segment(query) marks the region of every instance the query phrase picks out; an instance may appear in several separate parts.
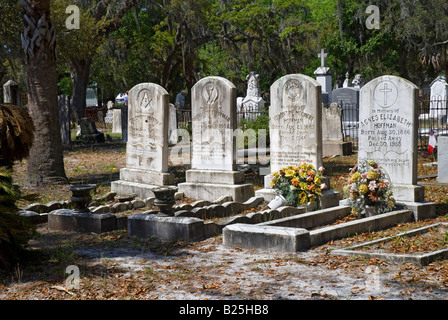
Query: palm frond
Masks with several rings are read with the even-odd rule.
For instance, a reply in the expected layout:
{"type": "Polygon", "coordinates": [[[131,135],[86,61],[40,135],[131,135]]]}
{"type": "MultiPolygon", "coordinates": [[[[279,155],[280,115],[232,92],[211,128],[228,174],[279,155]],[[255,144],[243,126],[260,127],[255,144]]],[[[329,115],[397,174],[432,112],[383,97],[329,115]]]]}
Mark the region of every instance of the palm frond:
{"type": "Polygon", "coordinates": [[[20,160],[28,157],[31,148],[34,141],[34,132],[35,128],[32,119],[26,110],[17,106],[9,104],[0,104],[0,150],[1,154],[6,161],[12,162],[16,160],[20,160]]]}

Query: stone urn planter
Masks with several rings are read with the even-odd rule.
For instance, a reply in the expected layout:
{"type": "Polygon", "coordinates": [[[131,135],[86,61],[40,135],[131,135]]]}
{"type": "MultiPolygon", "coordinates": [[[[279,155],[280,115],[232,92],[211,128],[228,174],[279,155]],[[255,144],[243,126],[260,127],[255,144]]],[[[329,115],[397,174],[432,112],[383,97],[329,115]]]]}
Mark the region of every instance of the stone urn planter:
{"type": "Polygon", "coordinates": [[[177,191],[177,189],[173,188],[169,188],[162,187],[153,189],[152,190],[155,196],[154,205],[158,207],[159,207],[160,211],[159,215],[162,216],[174,216],[174,212],[172,208],[175,203],[175,201],[174,196],[177,191]]]}
{"type": "Polygon", "coordinates": [[[94,188],[96,186],[88,184],[84,184],[86,185],[76,185],[69,187],[69,189],[72,193],[72,195],[70,199],[75,213],[82,213],[89,212],[88,205],[91,201],[92,199],[91,192],[94,188]]]}

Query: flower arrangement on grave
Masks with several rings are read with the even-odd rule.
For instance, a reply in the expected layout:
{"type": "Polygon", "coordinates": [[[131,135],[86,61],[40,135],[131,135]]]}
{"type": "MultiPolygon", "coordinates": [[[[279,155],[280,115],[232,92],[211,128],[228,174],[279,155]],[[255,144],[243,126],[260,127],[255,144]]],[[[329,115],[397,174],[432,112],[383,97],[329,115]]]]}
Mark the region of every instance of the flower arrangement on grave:
{"type": "Polygon", "coordinates": [[[348,183],[344,188],[344,193],[348,198],[348,205],[352,207],[352,212],[356,213],[359,217],[364,213],[366,208],[370,207],[374,207],[377,213],[383,213],[391,211],[395,206],[396,203],[391,190],[389,178],[386,172],[385,172],[374,160],[359,162],[357,167],[351,168],[348,183]]]}
{"type": "Polygon", "coordinates": [[[273,173],[273,178],[270,183],[272,188],[276,190],[278,194],[282,195],[285,199],[285,205],[296,206],[296,207],[302,204],[313,203],[321,196],[322,190],[326,188],[326,186],[322,181],[324,168],[320,167],[317,171],[313,165],[302,162],[297,166],[293,166],[291,165],[283,168],[273,173]]]}

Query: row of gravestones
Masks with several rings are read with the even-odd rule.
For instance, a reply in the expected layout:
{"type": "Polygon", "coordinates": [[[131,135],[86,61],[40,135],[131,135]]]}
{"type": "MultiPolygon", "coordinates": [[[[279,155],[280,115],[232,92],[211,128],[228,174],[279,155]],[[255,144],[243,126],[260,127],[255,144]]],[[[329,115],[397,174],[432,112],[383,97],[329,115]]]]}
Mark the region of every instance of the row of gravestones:
{"type": "MultiPolygon", "coordinates": [[[[424,205],[424,189],[417,185],[417,109],[418,87],[407,80],[393,76],[382,76],[369,82],[360,90],[359,139],[358,160],[375,160],[384,168],[391,178],[393,191],[396,199],[417,206],[424,205]]],[[[234,201],[245,201],[255,194],[253,185],[245,183],[244,173],[237,171],[235,133],[237,128],[236,113],[236,88],[229,80],[219,77],[206,77],[197,82],[192,89],[192,124],[191,169],[186,171],[186,182],[178,185],[179,192],[192,199],[212,201],[224,195],[231,195],[234,201]]],[[[120,194],[134,193],[143,198],[150,196],[154,187],[173,185],[174,179],[172,174],[168,172],[168,92],[160,86],[152,83],[142,83],[129,90],[128,135],[126,155],[126,167],[120,170],[120,180],[112,182],[111,190],[120,194]]],[[[288,165],[295,165],[303,161],[318,167],[322,166],[322,104],[321,85],[315,80],[302,74],[290,74],[279,79],[271,86],[269,111],[270,121],[270,171],[274,172],[288,165]]],[[[334,191],[325,189],[322,208],[336,206],[340,195],[334,191]]],[[[270,175],[265,177],[265,188],[255,193],[270,201],[274,196],[273,190],[269,189],[270,175]]]]}

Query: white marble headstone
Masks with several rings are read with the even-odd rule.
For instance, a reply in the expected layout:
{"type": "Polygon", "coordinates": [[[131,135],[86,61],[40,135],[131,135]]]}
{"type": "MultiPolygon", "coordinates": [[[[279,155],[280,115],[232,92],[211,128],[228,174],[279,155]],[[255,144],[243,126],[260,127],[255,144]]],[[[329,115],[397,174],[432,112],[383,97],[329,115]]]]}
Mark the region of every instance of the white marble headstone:
{"type": "Polygon", "coordinates": [[[288,165],[297,165],[302,161],[311,164],[318,169],[322,164],[322,136],[321,121],[322,117],[321,86],[318,82],[310,77],[299,74],[291,74],[278,79],[271,87],[271,105],[269,109],[270,123],[270,144],[271,172],[277,171],[282,168],[288,165]]]}
{"type": "MultiPolygon", "coordinates": [[[[412,186],[417,184],[417,136],[418,124],[417,119],[418,97],[418,87],[409,81],[399,77],[386,75],[375,79],[366,84],[360,91],[360,117],[358,161],[374,160],[381,165],[389,175],[393,186],[405,185],[412,186]]],[[[416,195],[415,190],[403,188],[405,189],[396,189],[396,198],[405,201],[419,201],[422,194],[416,195]]]]}
{"type": "Polygon", "coordinates": [[[168,101],[169,97],[167,91],[159,85],[151,83],[143,83],[135,86],[129,91],[128,130],[128,137],[126,155],[126,168],[141,169],[162,172],[166,172],[168,168],[168,101]]]}
{"type": "Polygon", "coordinates": [[[447,114],[447,110],[446,109],[447,105],[448,93],[448,84],[443,77],[439,77],[434,80],[430,86],[430,112],[429,117],[434,118],[441,119],[446,118],[447,114]]]}
{"type": "Polygon", "coordinates": [[[229,80],[219,77],[206,77],[197,82],[192,89],[192,150],[191,169],[202,169],[225,170],[231,171],[236,169],[236,147],[233,134],[236,127],[236,88],[229,80]]]}

